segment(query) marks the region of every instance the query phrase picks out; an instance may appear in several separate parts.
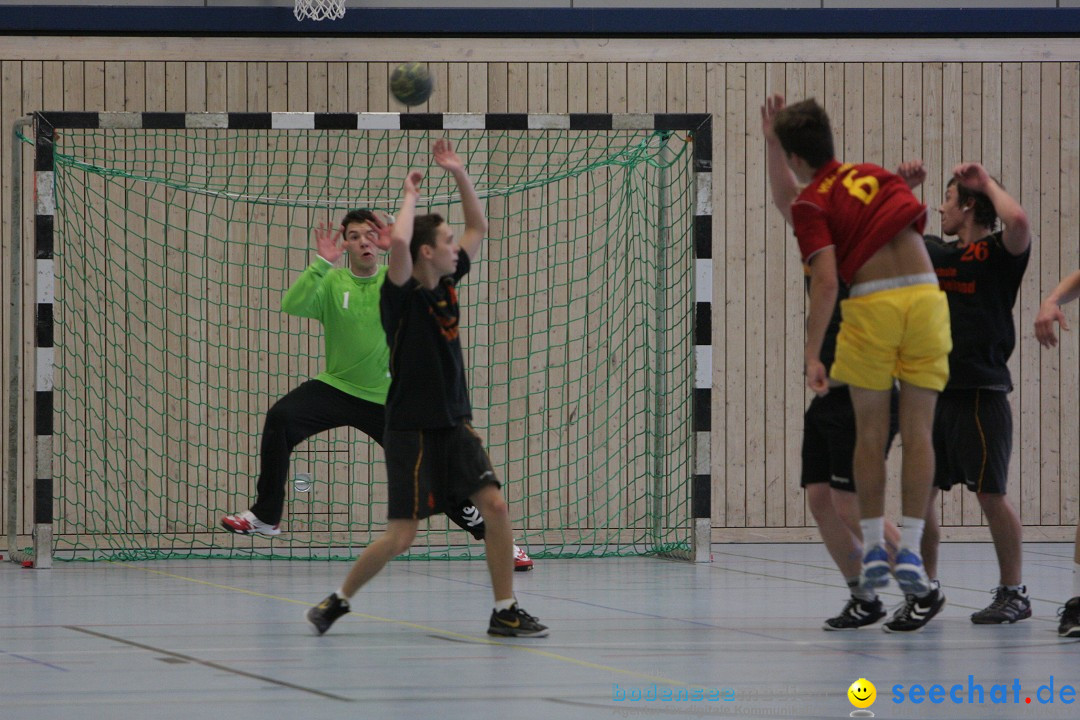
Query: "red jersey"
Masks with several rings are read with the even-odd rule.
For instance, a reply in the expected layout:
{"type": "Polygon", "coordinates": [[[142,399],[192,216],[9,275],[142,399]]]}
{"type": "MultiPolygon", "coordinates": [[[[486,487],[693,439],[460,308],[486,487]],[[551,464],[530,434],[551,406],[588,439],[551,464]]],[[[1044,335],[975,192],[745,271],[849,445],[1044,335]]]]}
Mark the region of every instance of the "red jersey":
{"type": "Polygon", "coordinates": [[[819,169],[811,182],[798,196],[791,206],[792,221],[804,262],[826,247],[835,246],[839,275],[849,286],[856,271],[871,257],[906,227],[911,226],[921,234],[925,225],[927,208],[916,199],[903,179],[874,164],[841,164],[834,159],[819,169]]]}

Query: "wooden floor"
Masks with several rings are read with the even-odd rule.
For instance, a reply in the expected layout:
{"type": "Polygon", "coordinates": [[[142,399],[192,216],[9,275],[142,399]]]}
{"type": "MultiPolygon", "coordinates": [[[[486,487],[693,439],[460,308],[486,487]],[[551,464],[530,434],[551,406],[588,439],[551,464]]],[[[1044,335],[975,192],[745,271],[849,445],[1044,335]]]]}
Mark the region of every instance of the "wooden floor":
{"type": "MultiPolygon", "coordinates": [[[[1027,544],[1024,575],[1033,599],[1034,617],[1013,626],[974,626],[967,616],[987,604],[998,575],[991,545],[949,544],[942,547],[941,578],[949,605],[922,633],[892,636],[875,627],[847,633],[823,632],[820,621],[840,609],[847,594],[821,545],[717,545],[712,564],[695,565],[649,558],[537,561],[535,571],[515,575],[520,604],[552,627],[550,638],[506,641],[485,635],[491,601],[483,562],[395,562],[354,599],[354,610],[321,638],[312,633],[303,612],[339,585],[348,567],[345,563],[290,561],[63,562],[46,571],[0,563],[0,717],[27,720],[64,717],[124,719],[262,718],[510,718],[714,717],[841,718],[850,715],[847,687],[861,677],[875,684],[879,698],[871,709],[879,718],[1076,718],[1067,689],[1080,690],[1080,643],[1056,637],[1057,609],[1073,593],[1072,544],[1027,544]],[[908,693],[913,685],[943,685],[945,696],[915,704],[908,693]],[[652,695],[696,691],[705,699],[651,700],[652,695]]],[[[901,599],[893,586],[884,595],[891,606],[901,599]]]]}

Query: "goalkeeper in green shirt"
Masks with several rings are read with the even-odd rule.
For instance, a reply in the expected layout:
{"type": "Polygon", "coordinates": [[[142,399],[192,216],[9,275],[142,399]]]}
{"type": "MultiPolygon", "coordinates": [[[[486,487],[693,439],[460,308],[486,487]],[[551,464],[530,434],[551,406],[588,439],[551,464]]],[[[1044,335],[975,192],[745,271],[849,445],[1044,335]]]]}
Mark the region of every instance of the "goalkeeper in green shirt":
{"type": "MultiPolygon", "coordinates": [[[[272,536],[280,534],[291,451],[301,442],[317,433],[344,426],[353,426],[381,445],[385,426],[385,405],[390,384],[389,352],[380,318],[380,293],[387,267],[378,263],[376,242],[381,234],[389,235],[389,227],[369,210],[355,210],[346,214],[336,232],[321,223],[315,232],[317,256],[282,298],[282,310],[292,315],[319,320],[325,331],[326,369],[313,379],[306,381],[276,402],[267,414],[262,435],[256,500],[248,511],[224,516],[220,522],[227,531],[246,535],[259,534],[272,536]],[[347,252],[349,267],[335,268],[335,263],[347,252]]],[[[448,517],[479,540],[484,538],[485,525],[479,512],[466,497],[458,506],[445,508],[448,517]]],[[[533,561],[515,545],[515,570],[531,570],[533,561]]]]}

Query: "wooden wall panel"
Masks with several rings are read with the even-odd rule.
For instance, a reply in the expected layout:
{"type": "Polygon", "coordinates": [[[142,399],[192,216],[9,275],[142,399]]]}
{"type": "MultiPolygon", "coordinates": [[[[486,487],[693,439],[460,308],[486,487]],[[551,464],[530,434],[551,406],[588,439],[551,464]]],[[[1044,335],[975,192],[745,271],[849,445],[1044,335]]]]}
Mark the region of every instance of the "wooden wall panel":
{"type": "MultiPolygon", "coordinates": [[[[1046,353],[1051,366],[1058,369],[1057,385],[1058,409],[1057,420],[1040,434],[1040,442],[1049,439],[1056,442],[1059,449],[1057,467],[1057,501],[1061,510],[1060,525],[1076,525],[1080,516],[1080,495],[1074,482],[1080,463],[1080,426],[1077,422],[1076,396],[1080,381],[1080,356],[1077,333],[1062,333],[1059,353],[1046,353]]],[[[1061,64],[1060,157],[1058,184],[1059,222],[1057,233],[1057,272],[1063,276],[1071,269],[1080,267],[1080,202],[1078,198],[1077,180],[1080,176],[1080,63],[1070,62],[1061,64]]],[[[1030,319],[1025,316],[1019,319],[1020,338],[1030,333],[1030,319]]],[[[1052,239],[1040,238],[1051,253],[1054,246],[1052,239]]],[[[1042,290],[1043,296],[1053,288],[1045,283],[1042,290]]],[[[1050,475],[1045,466],[1040,466],[1040,475],[1050,475]]],[[[1015,154],[1018,148],[1008,147],[1010,154],[1015,154]]],[[[1017,106],[1012,111],[1018,118],[1020,110],[1017,106]]],[[[1049,453],[1044,448],[1039,456],[1044,457],[1049,453]]],[[[1046,366],[1040,365],[1040,375],[1046,366]]]]}
{"type": "MultiPolygon", "coordinates": [[[[1080,262],[1080,59],[1074,46],[1050,41],[1036,58],[1025,41],[1001,41],[975,55],[948,41],[891,45],[805,41],[595,45],[531,40],[527,51],[500,40],[444,43],[430,58],[437,91],[420,112],[712,112],[714,119],[714,227],[712,288],[714,356],[711,461],[716,539],[812,539],[817,536],[798,485],[802,413],[808,398],[802,383],[803,276],[793,238],[770,203],[759,126],[759,105],[770,90],[820,98],[830,112],[841,159],[874,161],[891,168],[905,159],[923,158],[930,176],[918,193],[931,208],[929,232],[941,232],[937,212],[951,168],[962,160],[981,160],[1025,206],[1037,236],[1015,315],[1020,342],[1013,360],[1015,433],[1009,492],[1032,538],[1069,539],[1079,513],[1076,470],[1080,459],[1080,333],[1065,334],[1057,351],[1042,351],[1032,338],[1031,323],[1042,296],[1080,262]]],[[[169,42],[159,51],[154,39],[134,38],[111,44],[113,56],[90,42],[84,57],[57,39],[30,45],[17,38],[0,68],[1,167],[10,167],[10,122],[34,109],[157,111],[395,111],[401,108],[388,94],[388,76],[396,56],[377,42],[359,50],[295,53],[287,43],[258,51],[252,39],[200,43],[199,61],[187,61],[169,42]]],[[[521,440],[504,459],[508,479],[536,482],[535,493],[554,491],[550,478],[531,477],[527,453],[544,451],[542,422],[513,408],[501,411],[522,425],[510,435],[521,440]]],[[[938,500],[946,538],[988,539],[976,501],[955,490],[938,500]]],[[[191,403],[171,401],[168,410],[179,418],[199,412],[206,382],[197,359],[166,369],[184,381],[191,403]]],[[[223,417],[206,418],[216,429],[186,439],[204,446],[228,440],[254,443],[259,427],[224,430],[223,417]]],[[[232,278],[231,302],[253,309],[277,303],[258,289],[236,290],[245,278],[232,278]]],[[[253,462],[204,451],[183,476],[234,463],[249,471],[253,462]]],[[[565,465],[586,472],[621,447],[572,452],[565,465]]],[[[195,337],[201,305],[193,300],[187,321],[166,320],[166,335],[195,337]]],[[[5,251],[10,246],[10,178],[4,176],[0,206],[5,251]]],[[[548,348],[513,349],[514,358],[539,372],[548,348]]],[[[257,340],[241,328],[230,328],[228,341],[249,348],[249,361],[257,363],[257,340]]],[[[23,477],[32,476],[31,433],[23,427],[23,477]]],[[[164,294],[191,293],[183,279],[162,277],[164,294]]],[[[640,452],[640,428],[628,425],[622,445],[640,452]]],[[[895,480],[886,499],[891,514],[899,509],[895,480]]],[[[169,419],[147,416],[146,423],[169,433],[169,419]]],[[[274,260],[289,268],[304,261],[293,253],[274,260]]],[[[7,369],[9,330],[5,316],[1,341],[7,369]]],[[[243,398],[225,373],[214,381],[243,398]]],[[[888,460],[891,477],[899,475],[899,451],[888,460]]],[[[321,343],[308,338],[301,351],[316,354],[321,343]]],[[[3,264],[4,300],[10,296],[8,265],[3,264]]],[[[28,518],[28,493],[21,492],[22,517],[28,518]]],[[[31,227],[32,213],[26,207],[23,227],[31,227]]],[[[559,309],[551,318],[555,325],[565,321],[559,309]]],[[[1076,305],[1065,311],[1075,322],[1076,305]]]]}
{"type": "Polygon", "coordinates": [[[746,196],[746,165],[745,146],[748,132],[746,112],[748,71],[745,64],[727,64],[726,113],[722,123],[714,129],[714,133],[722,132],[726,139],[725,155],[715,159],[723,162],[719,169],[729,180],[725,194],[726,206],[723,218],[714,214],[714,222],[722,227],[726,242],[721,260],[723,268],[713,268],[725,277],[725,296],[718,306],[725,317],[723,347],[713,349],[725,354],[719,377],[715,376],[718,368],[714,366],[714,382],[725,386],[724,418],[722,424],[713,426],[713,434],[724,433],[726,450],[721,462],[723,480],[717,489],[728,497],[726,517],[718,518],[722,527],[762,526],[750,519],[750,495],[762,488],[748,488],[746,482],[747,466],[750,443],[746,435],[746,418],[748,410],[746,391],[746,276],[747,235],[745,218],[746,196]]]}

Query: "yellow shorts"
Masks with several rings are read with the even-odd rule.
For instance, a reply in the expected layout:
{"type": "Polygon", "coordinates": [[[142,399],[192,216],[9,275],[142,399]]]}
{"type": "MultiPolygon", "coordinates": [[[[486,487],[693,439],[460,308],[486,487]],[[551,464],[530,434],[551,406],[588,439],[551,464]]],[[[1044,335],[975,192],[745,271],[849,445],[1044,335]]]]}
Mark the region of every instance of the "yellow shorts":
{"type": "Polygon", "coordinates": [[[944,389],[949,376],[948,355],[952,348],[949,307],[946,296],[935,283],[922,283],[886,289],[841,301],[842,322],[837,340],[836,357],[831,370],[831,377],[850,386],[874,390],[890,390],[894,378],[919,387],[940,391],[944,389]]]}

